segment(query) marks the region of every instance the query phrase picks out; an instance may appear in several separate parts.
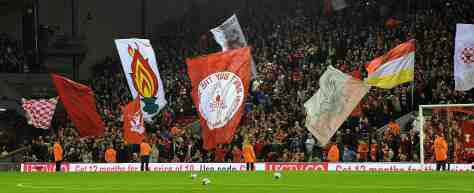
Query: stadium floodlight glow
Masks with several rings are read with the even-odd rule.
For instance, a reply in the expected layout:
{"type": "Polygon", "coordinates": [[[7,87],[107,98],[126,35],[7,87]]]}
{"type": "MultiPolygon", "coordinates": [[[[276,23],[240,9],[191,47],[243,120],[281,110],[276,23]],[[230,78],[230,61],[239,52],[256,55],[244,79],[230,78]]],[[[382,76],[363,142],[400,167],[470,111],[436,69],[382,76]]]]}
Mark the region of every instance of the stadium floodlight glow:
{"type": "MultiPolygon", "coordinates": [[[[418,122],[419,120],[420,141],[419,146],[420,144],[420,161],[422,165],[423,166],[425,162],[425,152],[424,145],[425,137],[426,137],[424,132],[425,120],[426,117],[430,117],[424,114],[426,111],[435,109],[439,109],[460,108],[467,108],[471,109],[472,112],[474,112],[474,104],[437,104],[435,105],[419,105],[418,122]]],[[[447,114],[446,117],[450,117],[447,114]]],[[[447,127],[448,125],[444,126],[447,127]]]]}
{"type": "Polygon", "coordinates": [[[3,112],[7,110],[4,108],[0,108],[0,112],[3,112]]]}

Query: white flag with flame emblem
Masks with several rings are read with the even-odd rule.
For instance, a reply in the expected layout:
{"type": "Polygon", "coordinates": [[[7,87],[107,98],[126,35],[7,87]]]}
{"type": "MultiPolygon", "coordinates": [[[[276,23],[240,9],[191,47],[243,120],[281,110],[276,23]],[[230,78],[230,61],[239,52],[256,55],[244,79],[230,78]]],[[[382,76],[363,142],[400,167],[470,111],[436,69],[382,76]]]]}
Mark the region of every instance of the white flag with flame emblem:
{"type": "Polygon", "coordinates": [[[163,85],[157,65],[154,51],[148,39],[119,39],[115,41],[120,56],[123,69],[133,98],[140,96],[141,104],[141,109],[144,114],[144,119],[151,122],[151,118],[161,110],[167,103],[165,96],[163,85]]]}

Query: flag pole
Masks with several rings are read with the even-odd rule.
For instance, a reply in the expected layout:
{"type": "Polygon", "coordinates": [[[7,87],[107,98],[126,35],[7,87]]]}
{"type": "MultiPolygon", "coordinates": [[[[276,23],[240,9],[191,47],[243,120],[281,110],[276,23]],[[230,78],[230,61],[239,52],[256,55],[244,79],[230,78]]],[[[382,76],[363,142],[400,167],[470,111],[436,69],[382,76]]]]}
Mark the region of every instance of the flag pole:
{"type": "Polygon", "coordinates": [[[415,81],[413,81],[411,85],[412,89],[411,87],[411,109],[413,112],[414,108],[414,93],[415,81]]]}

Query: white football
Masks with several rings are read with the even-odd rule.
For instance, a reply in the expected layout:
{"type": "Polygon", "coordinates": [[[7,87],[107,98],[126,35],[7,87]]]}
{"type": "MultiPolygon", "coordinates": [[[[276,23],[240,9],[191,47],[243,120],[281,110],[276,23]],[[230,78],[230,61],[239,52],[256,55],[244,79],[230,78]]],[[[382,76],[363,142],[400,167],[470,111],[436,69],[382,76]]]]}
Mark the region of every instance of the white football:
{"type": "Polygon", "coordinates": [[[197,178],[197,174],[193,173],[191,176],[191,177],[193,180],[197,178]]]}
{"type": "Polygon", "coordinates": [[[211,181],[207,178],[204,178],[202,181],[202,185],[206,185],[210,184],[211,181]]]}
{"type": "Polygon", "coordinates": [[[274,172],[274,178],[276,179],[280,179],[281,177],[281,173],[280,172],[276,172],[275,174],[274,172]]]}

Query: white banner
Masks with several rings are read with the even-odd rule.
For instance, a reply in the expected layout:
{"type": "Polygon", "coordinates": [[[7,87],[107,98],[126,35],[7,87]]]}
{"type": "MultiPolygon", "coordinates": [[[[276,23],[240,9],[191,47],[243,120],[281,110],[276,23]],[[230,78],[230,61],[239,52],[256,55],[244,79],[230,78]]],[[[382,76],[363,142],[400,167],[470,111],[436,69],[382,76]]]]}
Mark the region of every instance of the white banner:
{"type": "Polygon", "coordinates": [[[474,24],[457,24],[456,29],[455,45],[454,64],[455,90],[461,91],[465,91],[469,90],[474,87],[474,24]]]}
{"type": "Polygon", "coordinates": [[[359,80],[357,80],[331,66],[330,65],[320,78],[319,83],[320,87],[316,94],[312,96],[309,100],[305,102],[304,106],[306,110],[306,120],[305,125],[308,130],[318,139],[319,145],[324,146],[328,143],[330,139],[369,90],[371,87],[359,80]]]}
{"type": "MultiPolygon", "coordinates": [[[[419,163],[392,163],[386,162],[388,163],[329,163],[328,170],[331,171],[358,171],[381,172],[427,172],[436,171],[436,164],[425,164],[423,165],[419,163]]],[[[462,172],[465,171],[472,171],[472,164],[450,164],[450,171],[462,172]]]]}
{"type": "Polygon", "coordinates": [[[151,121],[151,117],[158,113],[167,103],[165,96],[163,85],[157,65],[154,51],[148,39],[119,39],[115,41],[121,60],[122,65],[128,84],[129,88],[134,99],[140,94],[140,101],[145,120],[149,122],[151,121]]]}
{"type": "MultiPolygon", "coordinates": [[[[226,51],[239,48],[247,47],[247,42],[240,25],[236,15],[234,14],[218,27],[211,29],[211,33],[212,32],[217,43],[221,46],[223,51],[226,51]]],[[[252,58],[251,73],[252,71],[252,78],[256,78],[257,73],[255,63],[252,58]]]]}
{"type": "MultiPolygon", "coordinates": [[[[255,163],[256,171],[306,171],[310,172],[319,171],[330,171],[347,172],[352,171],[385,172],[430,172],[436,170],[436,164],[404,163],[377,162],[357,163],[330,163],[324,162],[320,163],[314,162],[280,162],[276,163],[255,163]]],[[[149,169],[153,172],[203,172],[240,171],[246,171],[246,163],[149,163],[149,169]]],[[[63,163],[61,166],[61,172],[129,172],[140,171],[140,163],[117,163],[113,164],[107,163],[90,163],[86,164],[78,163],[63,163]]],[[[21,172],[55,172],[55,163],[21,163],[21,172]]],[[[450,164],[450,171],[457,172],[461,172],[472,171],[473,164],[450,164]]]]}
{"type": "MultiPolygon", "coordinates": [[[[150,163],[149,166],[150,171],[155,172],[195,172],[232,171],[246,171],[246,163],[150,163]]],[[[127,172],[140,171],[141,164],[139,163],[74,163],[63,163],[61,167],[63,172],[127,172]]],[[[22,163],[21,166],[21,172],[55,172],[55,163],[22,163]]],[[[265,168],[257,164],[256,165],[257,171],[263,171],[265,168]]]]}

